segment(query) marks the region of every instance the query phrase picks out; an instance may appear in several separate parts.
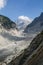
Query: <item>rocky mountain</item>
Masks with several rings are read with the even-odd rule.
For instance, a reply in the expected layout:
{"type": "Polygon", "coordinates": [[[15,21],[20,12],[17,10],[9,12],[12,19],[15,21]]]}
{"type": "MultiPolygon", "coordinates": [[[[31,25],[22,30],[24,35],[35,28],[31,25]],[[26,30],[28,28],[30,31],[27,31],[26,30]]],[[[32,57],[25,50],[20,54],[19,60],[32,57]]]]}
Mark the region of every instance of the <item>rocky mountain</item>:
{"type": "Polygon", "coordinates": [[[43,65],[43,31],[35,37],[32,41],[28,47],[28,48],[25,49],[24,52],[14,59],[13,57],[12,61],[7,65],[43,65]]]}
{"type": "MultiPolygon", "coordinates": [[[[23,65],[23,64],[25,65],[24,63],[25,63],[25,60],[27,64],[27,60],[28,58],[31,59],[29,58],[31,56],[33,55],[34,56],[34,52],[36,50],[37,51],[37,48],[38,48],[38,51],[42,44],[43,43],[43,32],[38,35],[37,37],[36,34],[33,34],[33,33],[32,34],[26,34],[18,30],[18,28],[17,26],[16,23],[10,20],[8,17],[2,15],[0,15],[0,63],[1,65],[23,65]],[[35,39],[32,41],[33,38],[35,39]],[[34,38],[36,36],[36,38],[34,38]],[[32,43],[30,44],[30,42],[32,43]],[[27,47],[29,47],[27,48],[27,47]],[[27,57],[29,57],[27,58],[27,57]],[[31,42],[32,41],[32,42],[31,42]],[[42,42],[41,42],[42,41],[42,42]],[[24,49],[25,49],[25,50],[24,49]]],[[[43,29],[43,25],[41,24],[40,30],[42,30],[43,29]]],[[[41,20],[43,20],[43,18],[42,18],[43,17],[42,14],[41,15],[42,16],[41,18],[41,20]]],[[[34,23],[33,27],[36,24],[34,23]]],[[[40,51],[38,52],[38,56],[40,51]]],[[[22,23],[22,24],[25,25],[22,23]]],[[[37,54],[36,54],[37,57],[37,54]]],[[[42,48],[41,49],[42,50],[42,48]]],[[[39,16],[40,17],[40,16],[39,16]]],[[[39,20],[39,19],[38,20],[39,20]]],[[[39,22],[39,21],[38,21],[39,22]]],[[[38,24],[38,23],[37,23],[38,24]]],[[[29,24],[30,25],[30,24],[29,24]]],[[[32,28],[32,27],[31,27],[32,28]]],[[[28,29],[28,28],[27,28],[28,29]]],[[[31,32],[31,31],[30,31],[31,32]]],[[[37,53],[37,52],[36,52],[37,53]]],[[[29,60],[30,61],[30,60],[29,60]]],[[[36,61],[35,61],[36,62],[36,61]]],[[[29,62],[30,63],[30,62],[29,62]]],[[[37,65],[37,64],[36,64],[37,65]]]]}
{"type": "Polygon", "coordinates": [[[3,65],[4,65],[4,62],[9,63],[15,55],[15,58],[17,56],[21,53],[23,53],[21,51],[26,48],[29,44],[31,40],[33,37],[30,36],[28,41],[28,38],[23,35],[24,34],[19,31],[18,30],[16,23],[12,21],[7,17],[2,15],[0,15],[0,64],[3,65]],[[28,42],[29,42],[29,43],[28,44],[28,42]],[[27,44],[26,45],[26,43],[27,43],[27,44]]]}
{"type": "Polygon", "coordinates": [[[32,23],[27,26],[24,32],[29,33],[40,32],[43,30],[43,11],[40,16],[35,18],[32,22],[32,23]]]}
{"type": "MultiPolygon", "coordinates": [[[[8,57],[9,58],[10,57],[11,59],[14,53],[14,56],[16,52],[15,51],[16,46],[18,48],[16,44],[16,41],[18,41],[22,39],[23,38],[21,38],[16,35],[19,35],[17,27],[15,22],[11,21],[8,17],[1,15],[0,16],[0,62],[3,61],[8,57]]],[[[17,49],[16,50],[17,52],[17,49]]]]}
{"type": "Polygon", "coordinates": [[[12,28],[16,29],[16,23],[12,21],[7,17],[2,15],[0,15],[0,28],[2,25],[3,28],[8,29],[14,29],[12,28]]]}

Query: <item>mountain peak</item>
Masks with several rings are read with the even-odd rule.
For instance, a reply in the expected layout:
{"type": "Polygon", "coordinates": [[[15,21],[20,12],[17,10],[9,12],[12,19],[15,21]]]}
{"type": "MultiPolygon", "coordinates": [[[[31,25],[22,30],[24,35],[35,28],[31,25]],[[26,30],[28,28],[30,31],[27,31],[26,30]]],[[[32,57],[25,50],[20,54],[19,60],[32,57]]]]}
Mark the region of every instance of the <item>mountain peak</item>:
{"type": "Polygon", "coordinates": [[[39,32],[43,30],[43,12],[39,15],[41,16],[36,17],[32,22],[31,24],[26,27],[25,32],[39,32]]]}
{"type": "Polygon", "coordinates": [[[16,23],[11,20],[7,17],[3,15],[0,15],[0,22],[1,26],[5,28],[6,29],[16,28],[16,23]]]}
{"type": "Polygon", "coordinates": [[[43,12],[42,11],[40,16],[43,16],[43,12]]]}

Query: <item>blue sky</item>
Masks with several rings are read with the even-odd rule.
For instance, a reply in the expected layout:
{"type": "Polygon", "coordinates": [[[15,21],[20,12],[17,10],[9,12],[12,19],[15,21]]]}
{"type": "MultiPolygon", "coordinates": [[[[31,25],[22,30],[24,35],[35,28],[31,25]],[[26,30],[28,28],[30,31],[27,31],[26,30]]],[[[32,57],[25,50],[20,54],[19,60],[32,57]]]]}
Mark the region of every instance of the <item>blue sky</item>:
{"type": "Polygon", "coordinates": [[[43,0],[6,0],[7,2],[6,1],[6,6],[4,6],[4,7],[0,9],[0,14],[4,15],[8,17],[12,20],[16,20],[19,16],[25,16],[29,17],[33,19],[37,16],[39,16],[42,11],[43,13],[43,0]]]}

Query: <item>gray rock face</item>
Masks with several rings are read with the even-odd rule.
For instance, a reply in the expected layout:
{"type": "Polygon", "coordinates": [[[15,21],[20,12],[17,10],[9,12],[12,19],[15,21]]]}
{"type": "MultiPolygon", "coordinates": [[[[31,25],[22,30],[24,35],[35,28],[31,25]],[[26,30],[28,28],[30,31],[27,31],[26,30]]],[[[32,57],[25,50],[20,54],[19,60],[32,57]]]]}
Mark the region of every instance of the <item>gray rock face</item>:
{"type": "Polygon", "coordinates": [[[43,31],[35,37],[32,41],[30,45],[29,47],[28,45],[28,48],[24,50],[24,52],[19,56],[11,61],[8,65],[43,65],[43,31]]]}
{"type": "Polygon", "coordinates": [[[43,11],[40,16],[35,18],[32,22],[32,23],[28,25],[24,31],[26,33],[32,33],[41,32],[43,29],[43,11]]]}
{"type": "Polygon", "coordinates": [[[0,15],[0,25],[1,25],[6,29],[16,28],[16,23],[12,21],[7,17],[2,15],[0,15]]]}

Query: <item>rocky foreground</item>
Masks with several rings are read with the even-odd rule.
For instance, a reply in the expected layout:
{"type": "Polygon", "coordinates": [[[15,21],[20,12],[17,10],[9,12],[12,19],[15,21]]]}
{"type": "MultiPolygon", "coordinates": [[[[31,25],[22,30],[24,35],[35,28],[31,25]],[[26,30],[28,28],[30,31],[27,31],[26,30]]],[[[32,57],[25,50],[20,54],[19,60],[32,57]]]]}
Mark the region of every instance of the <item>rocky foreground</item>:
{"type": "Polygon", "coordinates": [[[29,47],[28,45],[28,48],[24,50],[24,52],[16,58],[11,61],[8,65],[43,65],[43,31],[35,37],[32,41],[30,45],[29,47]]]}

